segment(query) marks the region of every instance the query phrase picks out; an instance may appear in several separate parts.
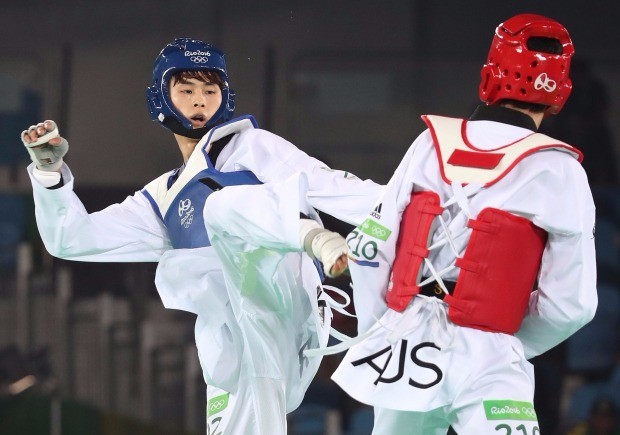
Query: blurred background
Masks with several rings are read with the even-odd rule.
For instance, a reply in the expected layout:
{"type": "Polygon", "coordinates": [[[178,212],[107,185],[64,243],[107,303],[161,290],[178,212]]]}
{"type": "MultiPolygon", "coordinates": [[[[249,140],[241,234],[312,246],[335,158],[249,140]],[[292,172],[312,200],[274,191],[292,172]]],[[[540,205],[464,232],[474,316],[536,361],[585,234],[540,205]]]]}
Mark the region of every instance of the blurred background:
{"type": "MultiPolygon", "coordinates": [[[[620,126],[620,31],[617,26],[620,2],[505,0],[443,1],[351,0],[235,0],[27,1],[5,0],[0,8],[0,434],[145,434],[205,434],[204,386],[193,340],[193,316],[163,309],[153,283],[155,264],[86,264],[55,260],[44,251],[34,223],[32,199],[25,169],[29,161],[18,135],[24,128],[45,119],[56,119],[71,148],[66,160],[76,177],[76,191],[91,212],[124,199],[163,172],[179,166],[182,158],[169,132],[149,120],[145,98],[153,60],[164,45],[176,37],[192,37],[211,42],[226,51],[230,81],[237,94],[237,115],[254,114],[260,126],[288,139],[308,153],[365,178],[386,182],[415,136],[425,128],[419,116],[426,113],[467,117],[476,105],[479,75],[496,25],[516,13],[535,12],[555,18],[569,29],[577,51],[572,71],[574,91],[561,114],[546,121],[543,131],[580,148],[596,201],[600,307],[594,321],[562,345],[535,360],[537,379],[536,403],[542,434],[616,433],[620,385],[618,358],[618,324],[620,320],[620,201],[618,181],[620,126]]],[[[290,434],[369,434],[373,422],[371,410],[350,400],[328,379],[338,362],[338,357],[327,357],[301,408],[289,416],[290,434]]],[[[336,328],[353,333],[356,324],[338,316],[336,328]]],[[[348,282],[335,282],[346,289],[348,282]]]]}

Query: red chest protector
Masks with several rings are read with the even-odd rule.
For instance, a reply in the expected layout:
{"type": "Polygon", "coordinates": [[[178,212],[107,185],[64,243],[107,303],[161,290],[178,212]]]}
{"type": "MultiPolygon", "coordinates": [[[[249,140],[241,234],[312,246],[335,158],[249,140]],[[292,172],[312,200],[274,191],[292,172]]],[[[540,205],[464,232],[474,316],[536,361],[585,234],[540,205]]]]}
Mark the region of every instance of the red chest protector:
{"type": "MultiPolygon", "coordinates": [[[[519,329],[526,310],[530,294],[535,284],[548,234],[526,219],[495,208],[485,208],[466,225],[472,230],[464,255],[455,261],[460,270],[453,293],[443,299],[449,305],[448,316],[456,324],[483,330],[513,334],[519,329]]],[[[503,177],[524,157],[542,149],[553,148],[569,152],[581,161],[581,153],[573,147],[540,134],[534,134],[507,146],[491,151],[478,150],[468,143],[464,134],[466,121],[459,119],[423,116],[432,133],[443,179],[448,183],[455,181],[465,184],[474,182],[490,186],[503,177]]],[[[429,254],[428,248],[433,220],[443,211],[439,197],[435,192],[424,191],[412,193],[410,203],[403,213],[390,286],[386,298],[389,307],[398,311],[404,310],[420,289],[418,285],[424,260],[429,254]]]]}

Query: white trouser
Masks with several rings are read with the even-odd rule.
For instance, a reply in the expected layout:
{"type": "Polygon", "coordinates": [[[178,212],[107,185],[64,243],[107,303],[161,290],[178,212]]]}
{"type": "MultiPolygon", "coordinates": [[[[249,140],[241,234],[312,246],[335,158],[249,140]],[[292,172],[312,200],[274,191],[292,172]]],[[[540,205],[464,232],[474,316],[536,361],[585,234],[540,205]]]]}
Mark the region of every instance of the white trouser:
{"type": "Polygon", "coordinates": [[[207,387],[207,435],[286,434],[285,390],[283,381],[267,378],[248,377],[240,380],[238,390],[234,393],[229,393],[216,387],[207,387]]]}
{"type": "Polygon", "coordinates": [[[376,407],[373,435],[444,435],[450,425],[460,434],[526,433],[532,435],[539,434],[538,424],[533,405],[534,383],[532,366],[525,358],[520,340],[510,335],[457,326],[447,318],[447,305],[435,298],[418,296],[402,314],[389,309],[371,329],[370,335],[363,341],[350,348],[332,379],[356,400],[376,407]]]}
{"type": "Polygon", "coordinates": [[[307,358],[302,351],[326,345],[330,319],[323,322],[318,311],[317,296],[321,289],[319,274],[311,259],[301,249],[299,230],[299,212],[306,212],[300,204],[300,180],[291,179],[279,185],[231,186],[214,193],[208,198],[205,207],[205,222],[212,245],[219,258],[236,324],[230,325],[242,339],[238,381],[235,388],[228,392],[210,385],[207,390],[208,400],[208,435],[284,435],[286,431],[286,414],[298,407],[320,364],[321,357],[307,358]]]}

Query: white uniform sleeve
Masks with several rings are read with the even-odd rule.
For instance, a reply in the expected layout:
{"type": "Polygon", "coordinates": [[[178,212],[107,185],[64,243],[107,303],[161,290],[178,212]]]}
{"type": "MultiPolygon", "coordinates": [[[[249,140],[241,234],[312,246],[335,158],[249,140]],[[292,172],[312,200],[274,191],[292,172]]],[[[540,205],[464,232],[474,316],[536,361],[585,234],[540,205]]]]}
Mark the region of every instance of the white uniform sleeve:
{"type": "Polygon", "coordinates": [[[40,170],[35,166],[32,172],[32,176],[38,183],[44,187],[49,188],[58,185],[61,181],[61,173],[54,171],[44,171],[40,170]]]}
{"type": "Polygon", "coordinates": [[[543,255],[538,285],[538,289],[531,294],[527,314],[521,327],[516,335],[523,343],[526,358],[530,359],[545,352],[563,341],[592,319],[597,305],[596,278],[596,264],[593,232],[595,219],[595,208],[585,173],[578,163],[568,156],[551,153],[546,157],[541,153],[540,158],[549,158],[548,171],[544,177],[531,184],[526,190],[529,200],[539,211],[533,218],[534,223],[548,232],[548,241],[543,255]]]}
{"type": "Polygon", "coordinates": [[[112,205],[98,212],[89,214],[73,191],[73,177],[68,167],[63,164],[62,171],[64,186],[57,189],[48,189],[41,185],[33,175],[34,164],[27,167],[32,182],[35,207],[35,216],[40,235],[46,248],[51,255],[71,260],[107,262],[125,262],[158,261],[163,252],[171,248],[165,229],[152,209],[147,199],[140,192],[128,197],[122,203],[112,205]]]}
{"type": "Polygon", "coordinates": [[[307,199],[313,207],[336,218],[354,225],[359,224],[373,207],[380,193],[381,186],[370,180],[362,180],[349,172],[331,169],[324,163],[317,159],[310,156],[282,138],[264,130],[254,129],[242,132],[238,140],[248,143],[241,160],[235,160],[250,170],[263,182],[278,181],[286,179],[298,171],[307,175],[308,183],[307,199]]]}

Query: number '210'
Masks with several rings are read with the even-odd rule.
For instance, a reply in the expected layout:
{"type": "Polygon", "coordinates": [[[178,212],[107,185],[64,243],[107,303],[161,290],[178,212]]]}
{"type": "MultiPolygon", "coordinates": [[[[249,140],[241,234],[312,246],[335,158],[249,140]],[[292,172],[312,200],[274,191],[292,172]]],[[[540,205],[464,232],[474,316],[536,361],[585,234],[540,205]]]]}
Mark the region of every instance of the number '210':
{"type": "Polygon", "coordinates": [[[364,234],[356,229],[351,232],[347,237],[347,243],[352,254],[358,257],[362,257],[367,260],[371,260],[375,258],[378,252],[377,244],[374,240],[366,241],[364,239],[364,234]]]}
{"type": "MultiPolygon", "coordinates": [[[[501,424],[497,426],[496,425],[495,430],[498,431],[501,429],[505,429],[506,431],[504,435],[511,435],[512,433],[512,427],[506,424],[501,424]]],[[[527,435],[527,429],[524,425],[520,425],[516,427],[516,430],[521,432],[524,434],[522,435],[527,435]]],[[[538,427],[536,426],[535,425],[532,431],[532,435],[539,435],[540,431],[538,427]]]]}

